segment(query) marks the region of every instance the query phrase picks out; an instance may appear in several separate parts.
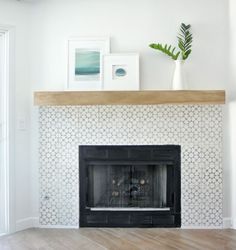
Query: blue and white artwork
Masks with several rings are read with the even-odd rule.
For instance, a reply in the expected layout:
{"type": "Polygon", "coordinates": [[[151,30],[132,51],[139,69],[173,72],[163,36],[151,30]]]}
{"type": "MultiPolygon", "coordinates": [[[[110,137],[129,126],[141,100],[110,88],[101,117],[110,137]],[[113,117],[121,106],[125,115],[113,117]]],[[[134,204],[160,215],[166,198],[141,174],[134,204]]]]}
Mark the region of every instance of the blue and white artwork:
{"type": "Polygon", "coordinates": [[[79,81],[83,80],[84,81],[95,81],[100,80],[100,76],[101,70],[100,60],[101,54],[99,50],[83,49],[76,49],[75,52],[75,80],[79,81]]]}
{"type": "Polygon", "coordinates": [[[117,68],[119,69],[116,69],[115,73],[117,77],[122,77],[126,75],[127,74],[126,70],[122,68],[117,68]]]}
{"type": "Polygon", "coordinates": [[[112,65],[113,70],[112,77],[113,80],[120,80],[118,79],[122,80],[127,77],[128,72],[127,65],[112,65]]]}

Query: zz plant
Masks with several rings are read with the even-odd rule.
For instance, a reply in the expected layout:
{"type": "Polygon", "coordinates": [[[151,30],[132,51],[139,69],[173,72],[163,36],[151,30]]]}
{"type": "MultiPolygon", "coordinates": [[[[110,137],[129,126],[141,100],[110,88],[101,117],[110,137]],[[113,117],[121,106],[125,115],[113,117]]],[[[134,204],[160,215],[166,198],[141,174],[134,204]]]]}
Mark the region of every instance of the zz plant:
{"type": "Polygon", "coordinates": [[[192,49],[193,36],[191,32],[190,33],[191,25],[187,25],[183,23],[182,23],[180,27],[180,31],[178,37],[177,35],[178,41],[178,45],[179,51],[176,51],[176,47],[174,47],[171,45],[166,45],[168,44],[163,45],[159,43],[155,44],[157,43],[150,44],[149,47],[154,48],[152,49],[158,50],[162,52],[168,56],[170,56],[173,60],[177,60],[181,55],[181,58],[179,59],[185,60],[188,58],[192,51],[191,47],[192,49]]]}

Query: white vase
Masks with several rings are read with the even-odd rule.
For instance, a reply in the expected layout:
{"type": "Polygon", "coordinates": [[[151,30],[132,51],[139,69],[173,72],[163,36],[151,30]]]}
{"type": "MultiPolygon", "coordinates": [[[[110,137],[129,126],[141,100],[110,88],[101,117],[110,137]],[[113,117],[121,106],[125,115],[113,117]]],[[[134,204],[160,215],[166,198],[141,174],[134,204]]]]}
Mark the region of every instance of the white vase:
{"type": "Polygon", "coordinates": [[[172,90],[181,90],[186,89],[186,85],[184,73],[184,62],[186,61],[182,60],[175,60],[175,70],[174,72],[172,86],[172,90]]]}

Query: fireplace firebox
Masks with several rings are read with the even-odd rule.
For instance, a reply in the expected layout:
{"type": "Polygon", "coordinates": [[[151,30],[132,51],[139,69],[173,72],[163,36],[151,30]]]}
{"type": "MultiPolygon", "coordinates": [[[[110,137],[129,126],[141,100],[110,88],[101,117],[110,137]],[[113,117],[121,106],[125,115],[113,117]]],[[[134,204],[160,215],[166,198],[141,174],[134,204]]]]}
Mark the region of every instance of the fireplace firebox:
{"type": "Polygon", "coordinates": [[[80,177],[80,227],[181,227],[181,195],[180,152],[181,148],[177,145],[153,145],[151,146],[79,146],[79,153],[80,177]]]}

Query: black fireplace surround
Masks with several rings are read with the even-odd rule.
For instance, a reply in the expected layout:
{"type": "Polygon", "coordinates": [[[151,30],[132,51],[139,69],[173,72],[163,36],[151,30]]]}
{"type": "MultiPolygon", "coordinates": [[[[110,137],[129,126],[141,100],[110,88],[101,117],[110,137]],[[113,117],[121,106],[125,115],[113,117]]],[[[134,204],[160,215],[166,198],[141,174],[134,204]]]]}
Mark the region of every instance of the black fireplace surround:
{"type": "Polygon", "coordinates": [[[179,145],[153,145],[149,146],[79,146],[80,187],[80,227],[181,227],[181,182],[180,153],[181,149],[179,145]]]}

